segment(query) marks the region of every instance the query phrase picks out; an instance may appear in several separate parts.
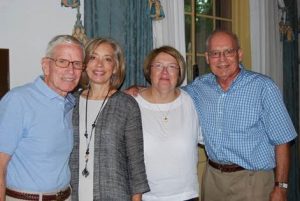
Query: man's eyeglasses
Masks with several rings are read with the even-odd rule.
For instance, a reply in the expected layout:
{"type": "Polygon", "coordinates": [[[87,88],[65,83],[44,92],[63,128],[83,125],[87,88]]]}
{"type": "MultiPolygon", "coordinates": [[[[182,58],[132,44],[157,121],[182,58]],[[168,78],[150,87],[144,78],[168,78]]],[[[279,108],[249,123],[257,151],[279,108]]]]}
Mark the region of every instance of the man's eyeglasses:
{"type": "Polygon", "coordinates": [[[158,71],[162,71],[165,67],[169,73],[174,73],[180,69],[180,68],[177,64],[173,64],[173,63],[165,65],[161,63],[157,62],[156,63],[152,63],[151,66],[151,68],[153,68],[157,70],[158,71]]]}
{"type": "Polygon", "coordinates": [[[66,59],[55,59],[50,57],[46,57],[49,59],[55,62],[56,66],[60,67],[61,68],[68,68],[71,63],[73,67],[76,70],[84,70],[85,68],[85,66],[83,62],[79,61],[70,61],[66,59]]]}
{"type": "Polygon", "coordinates": [[[211,50],[213,51],[208,51],[208,56],[211,58],[220,58],[222,54],[226,58],[235,56],[238,50],[238,49],[231,48],[233,49],[231,49],[226,49],[222,51],[217,51],[211,50]]]}

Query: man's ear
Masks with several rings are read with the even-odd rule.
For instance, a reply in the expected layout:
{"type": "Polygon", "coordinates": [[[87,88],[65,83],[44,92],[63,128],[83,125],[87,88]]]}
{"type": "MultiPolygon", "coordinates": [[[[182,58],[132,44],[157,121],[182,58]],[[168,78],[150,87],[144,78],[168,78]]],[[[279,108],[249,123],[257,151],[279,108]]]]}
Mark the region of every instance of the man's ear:
{"type": "Polygon", "coordinates": [[[239,63],[241,63],[243,58],[243,51],[240,47],[238,50],[239,63]]]}
{"type": "Polygon", "coordinates": [[[45,76],[49,75],[50,67],[50,62],[48,58],[43,57],[41,60],[41,62],[43,73],[45,76]]]}

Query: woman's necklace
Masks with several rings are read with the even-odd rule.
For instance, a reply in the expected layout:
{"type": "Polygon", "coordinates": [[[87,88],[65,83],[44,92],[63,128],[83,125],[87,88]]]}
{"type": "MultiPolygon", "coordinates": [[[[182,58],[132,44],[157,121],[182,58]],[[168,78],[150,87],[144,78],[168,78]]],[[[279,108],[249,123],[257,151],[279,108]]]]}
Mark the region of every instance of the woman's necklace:
{"type": "Polygon", "coordinates": [[[160,135],[162,136],[160,137],[168,137],[170,133],[170,126],[172,125],[171,122],[172,118],[168,116],[173,108],[175,103],[173,102],[171,102],[163,105],[156,103],[154,103],[155,107],[157,107],[158,110],[156,110],[158,116],[156,116],[156,120],[158,124],[158,125],[161,129],[160,135]],[[159,106],[163,106],[162,108],[159,106]]]}
{"type": "Polygon", "coordinates": [[[87,121],[88,101],[90,89],[90,87],[89,86],[87,93],[85,109],[85,129],[84,136],[86,140],[86,144],[85,159],[85,168],[83,169],[82,174],[84,177],[88,177],[89,176],[89,172],[87,167],[89,159],[90,149],[89,151],[91,141],[94,131],[96,124],[97,121],[100,115],[105,104],[108,100],[108,97],[110,90],[109,88],[108,92],[105,97],[103,102],[102,103],[97,115],[95,119],[92,124],[90,135],[88,135],[87,128],[87,121]]]}
{"type": "Polygon", "coordinates": [[[159,105],[161,103],[156,103],[159,102],[155,100],[155,104],[158,109],[160,113],[162,123],[167,124],[169,120],[169,113],[171,109],[172,109],[174,104],[174,100],[170,102],[169,101],[169,106],[167,110],[166,111],[162,110],[161,109],[159,105]]]}
{"type": "Polygon", "coordinates": [[[164,124],[167,124],[169,120],[169,113],[171,109],[173,104],[171,103],[170,102],[169,107],[166,111],[161,110],[161,107],[160,109],[159,104],[155,104],[159,111],[160,112],[161,120],[164,124]]]}

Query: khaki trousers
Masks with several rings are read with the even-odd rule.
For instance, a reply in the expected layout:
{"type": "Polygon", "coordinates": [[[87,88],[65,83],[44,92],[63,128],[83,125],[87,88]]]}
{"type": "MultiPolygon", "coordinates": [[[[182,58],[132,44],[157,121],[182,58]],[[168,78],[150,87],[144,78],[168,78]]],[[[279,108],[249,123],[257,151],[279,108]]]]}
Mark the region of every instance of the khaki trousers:
{"type": "Polygon", "coordinates": [[[204,172],[203,177],[201,193],[201,201],[269,201],[269,196],[274,187],[274,171],[251,171],[245,170],[233,172],[229,173],[223,172],[214,168],[207,164],[204,172]]]}

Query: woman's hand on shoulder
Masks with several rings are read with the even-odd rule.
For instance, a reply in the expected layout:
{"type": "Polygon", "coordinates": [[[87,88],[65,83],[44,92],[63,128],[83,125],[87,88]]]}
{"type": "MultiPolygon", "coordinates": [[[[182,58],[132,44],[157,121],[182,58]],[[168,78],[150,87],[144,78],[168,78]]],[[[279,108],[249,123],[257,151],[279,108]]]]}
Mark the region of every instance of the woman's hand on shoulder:
{"type": "Polygon", "coordinates": [[[145,87],[134,85],[131,86],[124,90],[125,93],[132,96],[136,97],[138,95],[139,91],[145,88],[145,87]]]}

